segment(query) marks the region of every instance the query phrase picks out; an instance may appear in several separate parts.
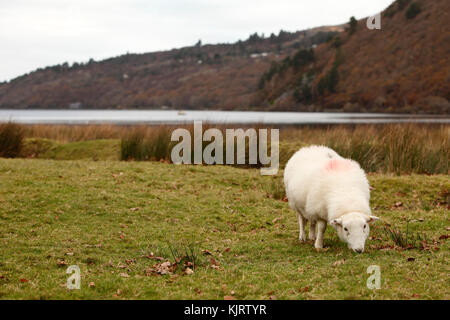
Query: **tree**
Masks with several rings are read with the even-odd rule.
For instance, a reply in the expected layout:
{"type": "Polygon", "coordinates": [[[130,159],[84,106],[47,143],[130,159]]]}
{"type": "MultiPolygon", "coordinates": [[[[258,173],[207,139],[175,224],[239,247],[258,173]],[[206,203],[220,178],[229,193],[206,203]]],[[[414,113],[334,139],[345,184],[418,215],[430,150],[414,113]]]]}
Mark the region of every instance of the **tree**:
{"type": "Polygon", "coordinates": [[[341,47],[342,45],[342,41],[340,37],[338,36],[336,37],[334,37],[334,39],[332,43],[332,46],[337,49],[341,47]]]}
{"type": "Polygon", "coordinates": [[[356,32],[357,26],[358,26],[358,22],[354,16],[353,16],[350,18],[348,31],[350,35],[351,35],[356,32]]]}
{"type": "Polygon", "coordinates": [[[249,36],[248,41],[248,42],[253,43],[258,42],[263,39],[258,35],[258,34],[256,31],[255,33],[249,36]]]}
{"type": "Polygon", "coordinates": [[[413,2],[410,6],[406,12],[406,18],[408,19],[412,19],[416,17],[421,11],[421,6],[417,2],[413,2]]]}

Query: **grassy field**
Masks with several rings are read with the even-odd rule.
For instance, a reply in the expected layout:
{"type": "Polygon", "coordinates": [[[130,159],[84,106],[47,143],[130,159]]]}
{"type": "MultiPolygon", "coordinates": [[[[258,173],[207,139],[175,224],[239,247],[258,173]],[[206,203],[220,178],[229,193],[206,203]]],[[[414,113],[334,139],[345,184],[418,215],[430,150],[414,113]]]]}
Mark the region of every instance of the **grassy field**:
{"type": "Polygon", "coordinates": [[[449,299],[449,220],[448,211],[450,182],[447,175],[370,175],[373,213],[382,219],[372,229],[364,254],[355,254],[339,242],[334,231],[329,226],[325,236],[325,250],[317,253],[311,244],[301,244],[297,242],[298,229],[295,215],[282,199],[281,173],[275,177],[260,176],[259,170],[217,166],[179,166],[156,162],[133,162],[81,160],[65,161],[34,159],[0,159],[0,299],[222,299],[226,298],[250,299],[449,299]],[[384,229],[385,224],[404,232],[408,220],[410,233],[425,239],[409,250],[397,247],[384,229]],[[381,269],[381,290],[370,290],[366,287],[367,269],[371,265],[379,265],[381,269]],[[81,270],[81,290],[68,290],[66,268],[77,264],[81,270]]]}

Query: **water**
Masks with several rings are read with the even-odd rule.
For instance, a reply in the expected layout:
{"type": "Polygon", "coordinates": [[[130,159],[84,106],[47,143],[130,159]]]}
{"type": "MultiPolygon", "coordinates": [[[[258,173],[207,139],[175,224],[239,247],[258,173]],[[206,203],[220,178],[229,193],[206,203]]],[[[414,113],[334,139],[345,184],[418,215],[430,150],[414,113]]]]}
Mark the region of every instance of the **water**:
{"type": "Polygon", "coordinates": [[[283,125],[308,124],[340,124],[381,123],[400,123],[405,122],[428,123],[450,123],[450,116],[401,115],[389,114],[345,113],[320,113],[298,112],[264,112],[242,111],[198,111],[150,110],[7,110],[0,110],[0,122],[12,121],[25,124],[137,124],[141,123],[154,124],[176,124],[191,123],[196,120],[217,124],[260,124],[283,125]]]}

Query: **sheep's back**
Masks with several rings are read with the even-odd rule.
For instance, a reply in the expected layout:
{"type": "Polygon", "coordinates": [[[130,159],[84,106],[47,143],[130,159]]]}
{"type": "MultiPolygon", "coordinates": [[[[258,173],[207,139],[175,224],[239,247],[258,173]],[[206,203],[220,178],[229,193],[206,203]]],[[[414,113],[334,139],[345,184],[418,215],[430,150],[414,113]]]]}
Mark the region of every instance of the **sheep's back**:
{"type": "Polygon", "coordinates": [[[299,211],[304,213],[308,194],[313,190],[320,188],[323,169],[331,159],[343,159],[332,149],[322,146],[313,146],[302,148],[291,157],[286,166],[284,173],[284,180],[287,198],[292,209],[299,211]]]}

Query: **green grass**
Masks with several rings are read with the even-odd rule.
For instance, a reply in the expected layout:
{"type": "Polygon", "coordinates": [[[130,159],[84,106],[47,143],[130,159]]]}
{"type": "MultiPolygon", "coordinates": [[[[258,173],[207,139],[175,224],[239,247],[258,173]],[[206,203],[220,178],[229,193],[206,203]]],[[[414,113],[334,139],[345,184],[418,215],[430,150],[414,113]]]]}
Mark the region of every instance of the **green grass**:
{"type": "Polygon", "coordinates": [[[21,157],[26,157],[46,159],[65,160],[80,160],[84,159],[95,160],[119,160],[120,150],[120,140],[116,139],[109,139],[91,140],[75,142],[61,143],[50,139],[34,138],[29,138],[24,141],[24,146],[21,152],[21,157]]]}
{"type": "Polygon", "coordinates": [[[317,253],[311,244],[297,243],[298,228],[295,215],[280,198],[279,186],[272,181],[277,178],[260,176],[259,170],[217,166],[179,166],[157,162],[79,161],[61,161],[34,159],[0,159],[0,299],[221,299],[234,293],[237,299],[404,299],[449,299],[449,241],[440,236],[448,234],[449,221],[448,208],[449,175],[426,176],[422,175],[402,176],[370,175],[373,213],[382,218],[372,230],[364,254],[351,253],[328,226],[325,237],[326,250],[317,253]],[[427,249],[398,249],[384,231],[383,222],[404,231],[408,220],[410,232],[422,233],[428,240],[427,249]],[[173,263],[178,257],[180,265],[195,259],[194,274],[184,275],[185,268],[177,268],[172,276],[151,272],[160,261],[148,258],[152,253],[173,263]],[[81,270],[81,289],[69,291],[65,286],[68,275],[65,271],[69,265],[78,265],[81,270]],[[381,290],[367,290],[367,267],[374,264],[381,266],[381,290]]]}

